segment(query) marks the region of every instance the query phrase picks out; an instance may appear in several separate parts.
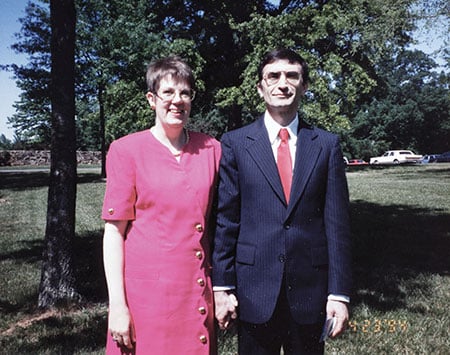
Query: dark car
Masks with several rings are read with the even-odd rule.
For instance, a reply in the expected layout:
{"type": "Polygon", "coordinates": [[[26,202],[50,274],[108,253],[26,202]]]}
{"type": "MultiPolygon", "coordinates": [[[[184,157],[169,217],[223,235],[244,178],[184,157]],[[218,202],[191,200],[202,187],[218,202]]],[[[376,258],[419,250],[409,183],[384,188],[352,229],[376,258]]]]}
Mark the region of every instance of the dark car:
{"type": "Polygon", "coordinates": [[[436,162],[436,158],[438,157],[438,154],[430,154],[423,156],[421,163],[422,162],[424,164],[436,162]]]}
{"type": "Polygon", "coordinates": [[[446,152],[441,154],[436,157],[436,162],[450,162],[450,151],[448,152],[446,152]]]}

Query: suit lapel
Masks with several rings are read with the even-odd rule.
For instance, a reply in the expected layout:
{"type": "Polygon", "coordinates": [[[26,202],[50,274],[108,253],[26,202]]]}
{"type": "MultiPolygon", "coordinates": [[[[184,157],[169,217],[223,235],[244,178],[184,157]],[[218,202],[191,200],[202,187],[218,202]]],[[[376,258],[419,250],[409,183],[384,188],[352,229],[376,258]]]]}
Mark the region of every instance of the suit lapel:
{"type": "Polygon", "coordinates": [[[287,212],[287,216],[290,214],[298,202],[304,190],[312,172],[317,161],[319,154],[322,149],[320,145],[316,143],[317,134],[312,127],[299,123],[299,132],[297,140],[296,156],[291,192],[291,197],[287,212]]]}
{"type": "Polygon", "coordinates": [[[283,191],[272,149],[264,123],[263,117],[261,118],[255,123],[254,128],[247,136],[248,143],[247,146],[247,150],[249,154],[255,162],[259,169],[271,186],[275,193],[283,203],[286,203],[283,191]]]}

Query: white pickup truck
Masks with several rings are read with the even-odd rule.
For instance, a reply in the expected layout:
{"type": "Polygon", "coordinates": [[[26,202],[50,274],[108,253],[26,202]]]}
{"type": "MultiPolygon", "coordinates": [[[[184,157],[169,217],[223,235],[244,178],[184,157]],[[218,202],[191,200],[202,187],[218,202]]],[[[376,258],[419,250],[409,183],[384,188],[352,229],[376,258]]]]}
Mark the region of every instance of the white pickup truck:
{"type": "Polygon", "coordinates": [[[385,164],[395,164],[416,163],[420,163],[423,155],[418,155],[413,152],[409,150],[393,150],[387,151],[381,156],[377,157],[370,157],[370,165],[385,164]]]}

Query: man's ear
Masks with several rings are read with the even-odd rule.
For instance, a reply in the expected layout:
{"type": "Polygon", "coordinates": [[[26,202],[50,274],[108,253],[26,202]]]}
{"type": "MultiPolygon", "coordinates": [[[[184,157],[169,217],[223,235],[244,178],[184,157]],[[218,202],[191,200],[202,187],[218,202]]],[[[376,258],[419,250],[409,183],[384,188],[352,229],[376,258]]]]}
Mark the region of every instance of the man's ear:
{"type": "Polygon", "coordinates": [[[261,82],[260,82],[255,86],[257,86],[257,90],[261,98],[263,98],[264,97],[263,92],[262,85],[261,87],[261,82]]]}
{"type": "Polygon", "coordinates": [[[153,109],[155,109],[156,105],[155,100],[155,95],[151,92],[150,91],[146,93],[146,97],[148,102],[149,102],[150,107],[153,109]]]}
{"type": "Polygon", "coordinates": [[[302,96],[305,94],[309,87],[308,83],[304,84],[302,84],[302,96]]]}

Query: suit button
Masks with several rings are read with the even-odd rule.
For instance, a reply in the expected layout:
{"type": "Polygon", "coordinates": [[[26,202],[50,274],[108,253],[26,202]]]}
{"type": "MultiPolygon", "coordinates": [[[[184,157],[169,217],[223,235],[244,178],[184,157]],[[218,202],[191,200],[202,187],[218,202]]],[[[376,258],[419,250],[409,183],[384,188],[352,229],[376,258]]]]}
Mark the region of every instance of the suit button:
{"type": "Polygon", "coordinates": [[[203,253],[200,251],[196,251],[195,255],[197,259],[201,260],[203,257],[203,253]]]}
{"type": "Polygon", "coordinates": [[[203,232],[203,226],[199,223],[195,225],[195,229],[199,232],[203,232]]]}
{"type": "Polygon", "coordinates": [[[205,282],[202,278],[198,278],[197,281],[198,285],[203,287],[205,284],[205,282]]]}
{"type": "Polygon", "coordinates": [[[285,224],[284,227],[284,229],[289,230],[291,227],[291,225],[289,224],[285,224]]]}
{"type": "Polygon", "coordinates": [[[199,338],[200,342],[204,344],[208,343],[207,342],[207,337],[205,335],[201,335],[199,338]]]}
{"type": "Polygon", "coordinates": [[[283,263],[286,261],[286,258],[284,254],[280,254],[279,256],[279,260],[282,264],[283,263]]]}
{"type": "Polygon", "coordinates": [[[206,314],[206,310],[205,307],[199,307],[198,309],[199,313],[203,315],[206,314]]]}

